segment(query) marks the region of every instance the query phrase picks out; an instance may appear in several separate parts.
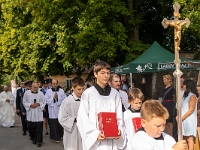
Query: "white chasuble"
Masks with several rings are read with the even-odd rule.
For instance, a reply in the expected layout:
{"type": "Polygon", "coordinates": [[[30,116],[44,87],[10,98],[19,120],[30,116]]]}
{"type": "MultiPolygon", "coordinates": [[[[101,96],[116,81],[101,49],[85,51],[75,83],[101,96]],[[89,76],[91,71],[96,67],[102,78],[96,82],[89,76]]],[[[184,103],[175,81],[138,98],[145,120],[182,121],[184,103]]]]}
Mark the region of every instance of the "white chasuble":
{"type": "Polygon", "coordinates": [[[15,112],[14,111],[14,95],[9,91],[5,92],[4,90],[0,95],[0,124],[1,122],[2,126],[7,127],[14,126],[14,121],[15,123],[14,116],[15,112]],[[7,102],[6,99],[9,99],[10,101],[11,102],[7,102]]]}

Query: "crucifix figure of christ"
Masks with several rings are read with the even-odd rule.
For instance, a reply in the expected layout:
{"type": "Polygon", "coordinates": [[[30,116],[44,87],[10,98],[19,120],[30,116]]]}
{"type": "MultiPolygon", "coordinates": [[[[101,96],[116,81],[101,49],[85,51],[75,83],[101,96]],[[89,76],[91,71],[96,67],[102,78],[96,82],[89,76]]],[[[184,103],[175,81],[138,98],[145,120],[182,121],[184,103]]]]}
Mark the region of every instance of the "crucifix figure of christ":
{"type": "Polygon", "coordinates": [[[181,77],[182,73],[180,69],[180,65],[181,61],[179,57],[180,44],[181,40],[181,32],[182,26],[184,26],[189,27],[190,23],[189,19],[187,18],[184,20],[179,20],[180,16],[179,10],[180,8],[180,6],[178,2],[175,2],[173,6],[174,11],[173,16],[174,14],[174,20],[168,20],[165,18],[163,19],[162,24],[164,28],[167,28],[169,26],[173,26],[174,28],[174,42],[175,54],[175,58],[174,62],[176,66],[176,69],[174,73],[173,74],[176,78],[176,93],[177,107],[178,125],[178,139],[181,140],[182,140],[182,122],[181,107],[182,103],[181,96],[180,77],[181,77]]]}

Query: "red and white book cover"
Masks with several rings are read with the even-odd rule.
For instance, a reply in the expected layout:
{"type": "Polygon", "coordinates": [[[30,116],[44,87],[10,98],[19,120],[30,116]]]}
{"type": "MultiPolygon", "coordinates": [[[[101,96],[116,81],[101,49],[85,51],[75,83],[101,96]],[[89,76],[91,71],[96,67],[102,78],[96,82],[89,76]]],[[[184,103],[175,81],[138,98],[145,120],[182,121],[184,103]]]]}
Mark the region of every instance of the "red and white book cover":
{"type": "Polygon", "coordinates": [[[98,117],[99,129],[105,136],[107,138],[113,138],[118,137],[118,127],[116,113],[114,112],[100,112],[99,114],[98,112],[98,117]]]}
{"type": "Polygon", "coordinates": [[[135,134],[138,130],[138,129],[142,128],[141,122],[141,118],[139,117],[135,117],[133,118],[132,119],[133,124],[135,132],[135,134]]]}

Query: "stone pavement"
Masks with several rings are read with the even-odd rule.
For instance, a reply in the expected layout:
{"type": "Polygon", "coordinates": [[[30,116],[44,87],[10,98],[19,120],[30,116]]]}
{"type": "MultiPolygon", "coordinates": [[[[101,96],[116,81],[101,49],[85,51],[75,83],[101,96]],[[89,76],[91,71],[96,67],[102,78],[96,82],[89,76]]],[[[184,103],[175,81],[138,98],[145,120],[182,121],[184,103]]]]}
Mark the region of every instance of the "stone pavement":
{"type": "Polygon", "coordinates": [[[49,135],[45,135],[45,133],[44,131],[43,138],[43,143],[41,147],[37,147],[34,143],[33,145],[30,139],[29,141],[29,137],[28,134],[24,136],[22,135],[21,122],[20,117],[16,115],[15,116],[15,127],[13,128],[5,128],[1,126],[0,127],[0,150],[40,150],[38,149],[45,150],[63,150],[63,145],[62,140],[60,143],[56,143],[52,140],[50,140],[49,135]]]}

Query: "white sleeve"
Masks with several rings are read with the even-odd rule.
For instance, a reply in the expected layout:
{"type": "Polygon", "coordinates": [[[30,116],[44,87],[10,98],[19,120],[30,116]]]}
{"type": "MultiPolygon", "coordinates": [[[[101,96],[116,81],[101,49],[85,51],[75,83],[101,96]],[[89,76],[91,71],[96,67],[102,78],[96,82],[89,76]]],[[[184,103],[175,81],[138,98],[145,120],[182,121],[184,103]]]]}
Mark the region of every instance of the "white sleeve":
{"type": "Polygon", "coordinates": [[[62,103],[59,110],[58,116],[58,120],[62,127],[69,132],[72,132],[74,124],[75,124],[74,119],[75,121],[75,117],[70,116],[68,113],[68,111],[70,111],[68,106],[67,108],[66,101],[68,99],[65,99],[62,103]]]}
{"type": "Polygon", "coordinates": [[[28,101],[28,94],[27,96],[28,91],[24,93],[23,100],[23,105],[25,108],[27,112],[30,108],[31,103],[29,102],[28,101]]]}
{"type": "Polygon", "coordinates": [[[90,106],[88,96],[84,93],[83,92],[81,99],[80,108],[79,106],[77,121],[77,125],[82,138],[83,148],[87,150],[94,149],[99,145],[100,141],[97,140],[98,136],[100,132],[97,128],[95,123],[93,123],[97,121],[96,120],[91,121],[89,117],[89,111],[90,106]]]}
{"type": "Polygon", "coordinates": [[[10,99],[9,97],[10,101],[10,105],[14,105],[14,102],[15,98],[13,94],[13,93],[10,92],[10,99]]]}
{"type": "Polygon", "coordinates": [[[53,103],[54,105],[53,98],[51,95],[51,89],[47,90],[47,91],[45,95],[46,104],[53,107],[54,106],[53,103]]]}
{"type": "Polygon", "coordinates": [[[118,91],[117,94],[115,98],[116,104],[116,110],[118,125],[119,130],[121,131],[121,135],[119,139],[117,141],[116,139],[116,144],[118,148],[118,149],[122,149],[126,144],[126,134],[124,126],[123,128],[123,123],[122,110],[122,106],[121,99],[118,91]]]}
{"type": "Polygon", "coordinates": [[[41,106],[39,106],[41,111],[43,111],[46,104],[46,101],[44,95],[41,91],[39,91],[40,97],[39,101],[40,105],[41,106]]]}

